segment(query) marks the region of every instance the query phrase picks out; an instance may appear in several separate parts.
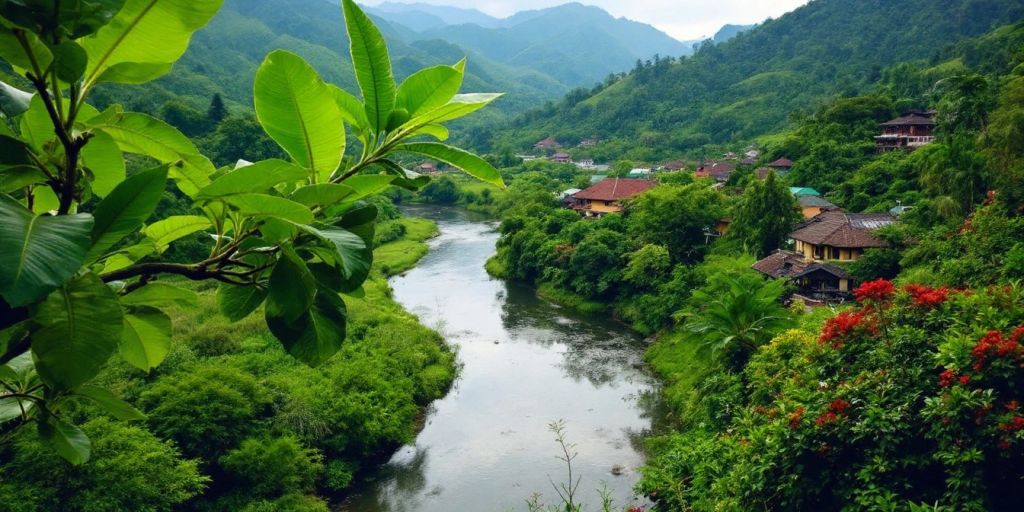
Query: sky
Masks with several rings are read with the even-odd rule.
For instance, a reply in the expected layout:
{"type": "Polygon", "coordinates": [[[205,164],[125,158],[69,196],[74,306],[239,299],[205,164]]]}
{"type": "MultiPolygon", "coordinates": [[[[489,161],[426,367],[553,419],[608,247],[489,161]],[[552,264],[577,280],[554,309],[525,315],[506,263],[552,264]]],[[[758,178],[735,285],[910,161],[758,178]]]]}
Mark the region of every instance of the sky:
{"type": "MultiPolygon", "coordinates": [[[[808,0],[578,0],[582,3],[599,6],[616,17],[623,17],[650,24],[680,40],[693,40],[712,36],[725,24],[748,24],[760,22],[770,17],[777,17],[808,2],[808,0]]],[[[565,3],[571,0],[404,0],[406,4],[420,1],[426,3],[478,9],[490,15],[503,18],[519,11],[553,6],[565,3]]],[[[373,5],[381,3],[385,0],[364,0],[366,4],[373,5]]]]}

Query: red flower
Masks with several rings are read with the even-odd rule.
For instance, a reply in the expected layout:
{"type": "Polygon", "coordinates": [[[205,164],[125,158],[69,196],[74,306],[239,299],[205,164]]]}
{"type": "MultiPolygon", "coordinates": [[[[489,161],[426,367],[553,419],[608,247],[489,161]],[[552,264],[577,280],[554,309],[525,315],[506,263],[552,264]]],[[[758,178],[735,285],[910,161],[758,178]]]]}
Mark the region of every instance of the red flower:
{"type": "Polygon", "coordinates": [[[832,343],[835,348],[841,347],[841,339],[853,332],[864,323],[867,313],[863,311],[855,313],[848,311],[844,311],[834,317],[827,320],[823,326],[820,338],[820,343],[832,343]]]}
{"type": "Polygon", "coordinates": [[[836,399],[830,403],[829,409],[831,412],[840,413],[840,414],[844,413],[849,409],[850,405],[848,401],[841,399],[836,399]]]}
{"type": "Polygon", "coordinates": [[[959,379],[960,384],[965,386],[969,384],[970,380],[970,376],[968,375],[962,375],[959,379]]]}
{"type": "Polygon", "coordinates": [[[946,369],[940,374],[939,379],[939,385],[944,388],[951,386],[957,375],[956,372],[951,369],[946,369]]]}
{"type": "Polygon", "coordinates": [[[1006,338],[998,331],[991,331],[981,338],[972,350],[975,370],[982,371],[987,364],[999,359],[1009,358],[1017,360],[1024,360],[1024,347],[1020,342],[1024,334],[1021,326],[1013,331],[1010,337],[1006,338]]]}
{"type": "Polygon", "coordinates": [[[924,308],[933,308],[939,306],[947,300],[950,292],[947,288],[943,287],[937,289],[922,285],[911,284],[904,287],[904,290],[911,296],[914,306],[924,308]]]}
{"type": "Polygon", "coordinates": [[[838,417],[836,413],[830,411],[823,414],[816,419],[815,422],[818,427],[821,427],[826,425],[837,421],[838,417]]]}
{"type": "Polygon", "coordinates": [[[867,301],[876,302],[883,302],[887,301],[891,298],[895,291],[893,284],[889,281],[884,279],[877,280],[864,283],[854,291],[854,295],[857,301],[862,303],[867,301]]]}

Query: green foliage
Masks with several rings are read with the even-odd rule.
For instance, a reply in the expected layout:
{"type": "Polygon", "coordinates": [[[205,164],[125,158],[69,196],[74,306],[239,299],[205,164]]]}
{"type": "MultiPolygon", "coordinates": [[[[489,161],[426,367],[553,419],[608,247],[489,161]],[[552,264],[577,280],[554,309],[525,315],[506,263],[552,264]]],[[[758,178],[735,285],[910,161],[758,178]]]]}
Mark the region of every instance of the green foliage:
{"type": "MultiPolygon", "coordinates": [[[[0,377],[8,394],[17,383],[27,391],[7,401],[0,430],[5,436],[33,422],[41,438],[69,461],[82,465],[90,455],[89,440],[70,418],[70,398],[84,393],[116,416],[131,417],[114,396],[88,385],[117,351],[123,360],[144,371],[154,370],[172,351],[172,320],[166,309],[177,306],[182,294],[152,283],[161,275],[221,283],[220,310],[240,322],[264,303],[266,326],[290,355],[309,365],[322,365],[343,348],[349,318],[343,294],[362,296],[371,268],[378,208],[363,201],[393,185],[416,191],[430,180],[402,168],[394,155],[411,153],[441,160],[499,188],[503,180],[490,163],[461,149],[424,139],[447,139],[445,124],[475,112],[498,98],[499,94],[459,94],[467,63],[438,66],[412,76],[400,89],[394,82],[387,46],[380,31],[354,2],[342,0],[353,65],[363,101],[326,82],[311,64],[286,50],[271,51],[255,74],[253,95],[258,122],[230,117],[222,97],[215,95],[205,116],[183,102],[165,102],[163,112],[171,123],[112,104],[101,112],[87,102],[100,83],[144,84],[167,74],[186,50],[193,35],[217,14],[223,0],[109,0],[88,2],[0,3],[0,56],[33,91],[26,93],[6,84],[0,87],[0,103],[6,119],[0,162],[0,243],[0,291],[4,342],[0,347],[0,365],[30,354],[39,386],[6,371],[0,377]],[[233,166],[219,169],[182,130],[216,149],[215,161],[233,166]],[[347,126],[361,145],[359,156],[346,158],[347,126]],[[283,151],[290,161],[273,159],[283,151]]],[[[265,392],[239,374],[209,374],[195,373],[217,381],[212,386],[193,380],[181,384],[195,394],[181,397],[165,386],[156,386],[143,396],[143,407],[169,418],[149,418],[157,433],[176,439],[187,453],[208,456],[236,443],[263,414],[265,392]],[[189,408],[209,409],[205,421],[181,423],[189,408]]]]}
{"type": "Polygon", "coordinates": [[[221,465],[231,478],[237,480],[239,487],[245,489],[247,495],[259,497],[271,497],[284,495],[294,492],[307,492],[313,489],[316,480],[323,470],[322,457],[314,450],[306,448],[294,437],[283,437],[274,439],[251,438],[243,441],[237,448],[230,451],[219,460],[221,465]]]}
{"type": "Polygon", "coordinates": [[[676,263],[693,263],[701,260],[708,244],[708,233],[725,214],[724,199],[721,194],[700,184],[693,184],[684,186],[663,185],[651,190],[632,201],[628,208],[626,219],[630,232],[645,242],[664,245],[676,263]]]}
{"type": "Polygon", "coordinates": [[[734,209],[733,221],[730,225],[728,236],[738,241],[748,251],[758,257],[764,257],[785,245],[793,228],[803,218],[793,196],[783,182],[772,171],[764,181],[755,181],[745,191],[739,203],[734,209]]]}

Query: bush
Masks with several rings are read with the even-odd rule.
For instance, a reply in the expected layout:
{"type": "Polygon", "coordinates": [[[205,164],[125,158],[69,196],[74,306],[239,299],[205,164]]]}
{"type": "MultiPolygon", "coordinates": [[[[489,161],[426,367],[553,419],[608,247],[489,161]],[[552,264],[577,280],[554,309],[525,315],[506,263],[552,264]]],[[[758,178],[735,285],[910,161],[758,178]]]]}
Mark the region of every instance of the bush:
{"type": "Polygon", "coordinates": [[[274,497],[296,492],[308,492],[313,490],[315,482],[323,471],[322,456],[315,450],[304,447],[296,438],[289,436],[276,438],[250,438],[243,441],[239,447],[230,451],[220,459],[221,466],[248,494],[263,497],[274,497]]]}

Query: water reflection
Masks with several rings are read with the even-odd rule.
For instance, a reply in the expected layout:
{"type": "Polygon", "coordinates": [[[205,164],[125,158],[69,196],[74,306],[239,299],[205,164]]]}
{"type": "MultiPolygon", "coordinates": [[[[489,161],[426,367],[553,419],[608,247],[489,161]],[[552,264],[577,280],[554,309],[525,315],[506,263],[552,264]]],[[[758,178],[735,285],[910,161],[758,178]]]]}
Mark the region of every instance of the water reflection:
{"type": "Polygon", "coordinates": [[[361,512],[525,510],[524,499],[539,491],[552,503],[549,475],[556,480],[564,473],[547,425],[557,419],[565,419],[570,440],[577,445],[576,471],[584,477],[580,490],[593,511],[600,502],[595,490],[604,482],[620,504],[633,503],[632,486],[637,479],[636,468],[644,461],[637,442],[659,414],[652,398],[655,383],[642,366],[643,341],[618,324],[598,318],[581,317],[537,299],[532,290],[489,278],[482,267],[497,240],[494,225],[456,209],[422,208],[410,213],[438,220],[443,234],[431,243],[432,250],[416,269],[392,281],[396,300],[456,345],[463,368],[454,390],[433,406],[415,443],[400,449],[384,467],[368,477],[340,507],[342,511],[361,512]],[[613,466],[626,468],[622,476],[612,475],[613,466]]]}

